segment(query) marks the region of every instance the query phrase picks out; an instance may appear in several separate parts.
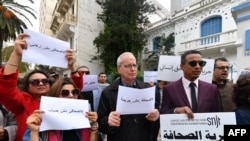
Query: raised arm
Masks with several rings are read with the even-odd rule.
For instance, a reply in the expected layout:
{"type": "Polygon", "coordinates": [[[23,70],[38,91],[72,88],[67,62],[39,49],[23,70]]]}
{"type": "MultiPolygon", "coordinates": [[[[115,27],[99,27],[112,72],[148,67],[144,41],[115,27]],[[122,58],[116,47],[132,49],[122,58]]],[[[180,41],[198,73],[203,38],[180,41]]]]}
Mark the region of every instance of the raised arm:
{"type": "Polygon", "coordinates": [[[15,42],[14,49],[8,61],[5,66],[3,73],[5,75],[12,74],[10,73],[15,73],[17,70],[18,64],[21,59],[22,55],[23,49],[26,49],[27,47],[27,43],[24,39],[24,38],[30,36],[27,34],[19,34],[15,42]]]}

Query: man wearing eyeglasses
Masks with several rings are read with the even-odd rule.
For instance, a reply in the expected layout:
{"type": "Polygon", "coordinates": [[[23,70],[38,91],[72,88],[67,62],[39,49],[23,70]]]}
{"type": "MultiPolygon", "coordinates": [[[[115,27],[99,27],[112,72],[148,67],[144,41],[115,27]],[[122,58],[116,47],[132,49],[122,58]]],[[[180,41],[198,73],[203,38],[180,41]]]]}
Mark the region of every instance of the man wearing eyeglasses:
{"type": "Polygon", "coordinates": [[[183,71],[183,77],[176,81],[164,86],[163,91],[163,97],[162,101],[161,114],[174,113],[186,113],[189,119],[195,118],[194,117],[193,113],[212,112],[221,112],[221,105],[219,99],[219,92],[216,86],[214,85],[198,79],[201,73],[203,68],[207,63],[203,60],[200,52],[195,50],[190,50],[181,55],[181,62],[180,66],[183,71]]]}
{"type": "Polygon", "coordinates": [[[234,111],[236,107],[232,99],[233,87],[233,82],[232,80],[228,80],[229,69],[230,69],[229,63],[227,59],[223,57],[222,57],[215,59],[213,76],[213,80],[212,83],[216,85],[217,85],[218,89],[219,89],[221,102],[222,106],[222,110],[225,112],[230,112],[234,111]]]}
{"type": "Polygon", "coordinates": [[[126,141],[151,141],[150,136],[151,129],[151,125],[157,121],[159,117],[159,112],[157,108],[153,110],[147,114],[138,114],[124,115],[120,115],[120,113],[116,111],[117,98],[118,94],[118,89],[120,85],[123,86],[139,89],[147,88],[147,85],[140,81],[136,79],[137,73],[137,65],[135,56],[129,52],[125,52],[120,55],[117,60],[117,69],[120,77],[104,89],[101,96],[97,113],[98,113],[99,130],[103,133],[107,134],[107,141],[120,141],[118,140],[126,141]]]}

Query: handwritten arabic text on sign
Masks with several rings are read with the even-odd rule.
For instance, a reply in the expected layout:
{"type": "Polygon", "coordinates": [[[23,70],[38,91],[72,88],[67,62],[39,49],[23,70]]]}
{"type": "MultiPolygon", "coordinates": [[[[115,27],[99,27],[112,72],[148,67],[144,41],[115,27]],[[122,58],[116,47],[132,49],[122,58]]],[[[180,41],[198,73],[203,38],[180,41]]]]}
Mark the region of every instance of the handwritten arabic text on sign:
{"type": "Polygon", "coordinates": [[[85,92],[95,90],[99,89],[98,88],[98,80],[97,75],[83,75],[83,77],[84,83],[83,81],[84,85],[83,83],[83,89],[80,91],[85,92]]]}
{"type": "MultiPolygon", "coordinates": [[[[170,82],[175,81],[179,79],[183,76],[183,72],[180,67],[180,56],[171,56],[161,55],[159,61],[157,77],[157,80],[170,81],[170,82]]],[[[202,59],[207,62],[205,67],[203,67],[203,69],[200,75],[199,79],[207,82],[210,83],[212,82],[213,70],[214,64],[214,60],[212,59],[202,59]]]]}
{"type": "Polygon", "coordinates": [[[40,105],[40,109],[44,111],[45,111],[45,113],[41,115],[43,119],[40,127],[40,131],[51,130],[67,130],[72,129],[89,128],[90,124],[88,118],[85,117],[87,111],[88,113],[89,105],[87,100],[72,99],[64,98],[58,98],[52,97],[42,96],[40,105]]]}
{"type": "Polygon", "coordinates": [[[67,68],[68,63],[66,58],[65,57],[66,53],[65,51],[70,48],[70,47],[69,43],[43,34],[28,30],[25,30],[25,33],[29,34],[30,36],[24,39],[27,41],[27,50],[23,50],[23,52],[22,61],[25,62],[39,64],[51,66],[54,66],[63,68],[67,68]]]}
{"type": "Polygon", "coordinates": [[[153,87],[142,89],[132,88],[123,86],[119,86],[117,101],[116,111],[120,112],[121,115],[130,114],[146,114],[152,111],[153,111],[154,107],[155,99],[155,86],[153,87]]]}
{"type": "Polygon", "coordinates": [[[157,71],[144,71],[144,82],[156,82],[157,81],[156,77],[157,79],[157,71]]]}

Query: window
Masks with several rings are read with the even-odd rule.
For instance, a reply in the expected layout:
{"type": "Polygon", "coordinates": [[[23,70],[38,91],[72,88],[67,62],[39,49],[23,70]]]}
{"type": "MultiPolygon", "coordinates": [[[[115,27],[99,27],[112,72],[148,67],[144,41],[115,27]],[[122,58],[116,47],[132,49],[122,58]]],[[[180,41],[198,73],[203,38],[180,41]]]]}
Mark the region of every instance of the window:
{"type": "Polygon", "coordinates": [[[73,16],[75,13],[75,5],[73,4],[71,8],[71,12],[73,16]]]}
{"type": "Polygon", "coordinates": [[[246,30],[245,35],[245,50],[250,50],[250,29],[248,30],[246,30]]]}
{"type": "Polygon", "coordinates": [[[218,17],[213,17],[206,20],[201,24],[201,37],[204,37],[209,36],[208,38],[203,38],[201,44],[207,44],[217,42],[219,42],[220,37],[218,36],[220,35],[210,36],[208,35],[211,35],[222,32],[222,20],[221,16],[216,16],[218,17]]]}
{"type": "Polygon", "coordinates": [[[153,40],[153,50],[159,49],[159,42],[160,44],[161,37],[155,37],[153,40]]]}

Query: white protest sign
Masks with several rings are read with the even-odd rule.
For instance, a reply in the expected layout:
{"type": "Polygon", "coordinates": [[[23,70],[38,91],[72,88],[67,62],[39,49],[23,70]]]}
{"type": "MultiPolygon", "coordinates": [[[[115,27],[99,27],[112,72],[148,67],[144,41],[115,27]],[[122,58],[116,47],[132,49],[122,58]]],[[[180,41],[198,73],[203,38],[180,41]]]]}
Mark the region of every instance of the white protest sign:
{"type": "Polygon", "coordinates": [[[144,71],[144,82],[156,82],[157,80],[157,71],[144,71]]]}
{"type": "MultiPolygon", "coordinates": [[[[173,56],[161,55],[159,61],[157,77],[157,80],[169,81],[171,82],[175,81],[179,79],[183,76],[183,72],[180,67],[180,56],[173,56]]],[[[213,72],[214,64],[214,60],[212,59],[202,59],[207,62],[200,75],[199,79],[205,81],[209,83],[212,83],[213,72]]]]}
{"type": "Polygon", "coordinates": [[[160,119],[161,141],[169,141],[167,140],[176,141],[197,141],[195,140],[209,141],[214,140],[218,141],[220,140],[224,140],[224,125],[236,125],[236,120],[235,113],[233,112],[219,112],[217,113],[194,113],[194,119],[190,120],[188,119],[186,114],[164,114],[160,115],[160,119]]]}
{"type": "Polygon", "coordinates": [[[153,111],[155,102],[155,86],[148,88],[140,89],[122,86],[119,86],[118,93],[116,111],[118,111],[121,115],[132,114],[146,114],[152,111],[153,111]]]}
{"type": "Polygon", "coordinates": [[[99,89],[98,88],[98,79],[97,75],[83,75],[83,77],[84,83],[83,81],[84,85],[83,83],[83,89],[80,91],[85,92],[95,90],[99,89]]]}
{"type": "Polygon", "coordinates": [[[69,67],[68,66],[68,62],[66,58],[65,59],[66,51],[66,50],[70,48],[70,44],[69,43],[43,34],[28,30],[24,30],[24,34],[25,32],[31,36],[24,38],[26,40],[27,44],[27,49],[23,50],[22,61],[23,62],[39,64],[58,67],[65,68],[69,67]]]}
{"type": "Polygon", "coordinates": [[[72,129],[89,128],[90,124],[89,120],[86,116],[86,112],[88,112],[89,106],[89,104],[87,100],[74,99],[62,98],[58,98],[52,97],[42,96],[40,105],[40,109],[46,112],[42,114],[42,122],[40,127],[40,131],[51,130],[67,130],[72,129]]]}

